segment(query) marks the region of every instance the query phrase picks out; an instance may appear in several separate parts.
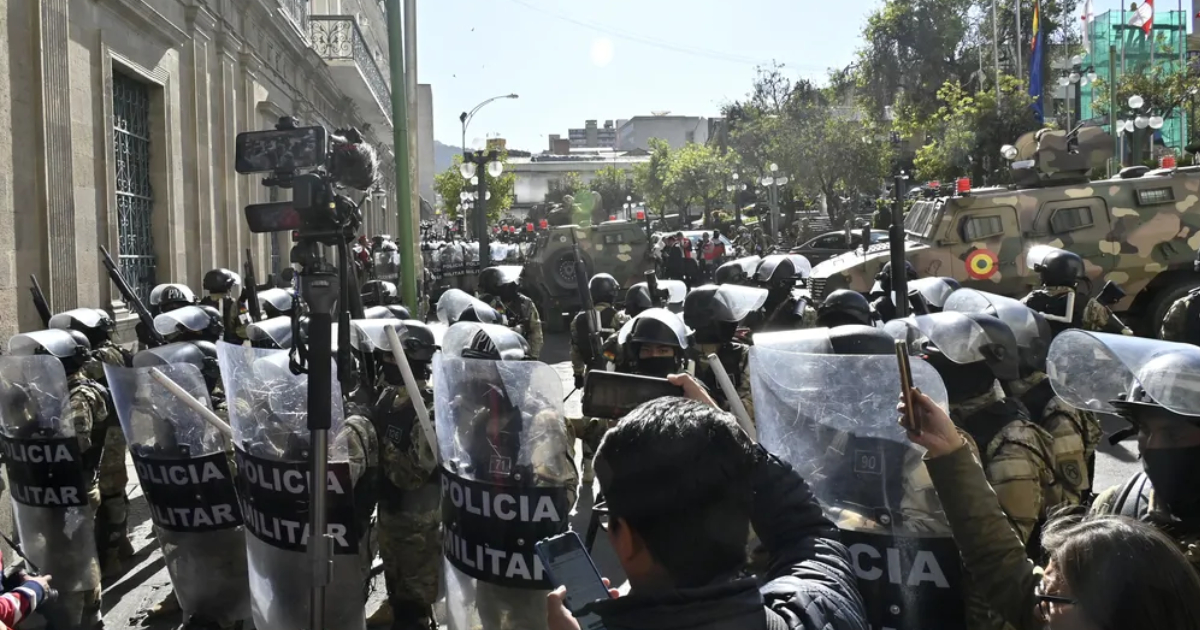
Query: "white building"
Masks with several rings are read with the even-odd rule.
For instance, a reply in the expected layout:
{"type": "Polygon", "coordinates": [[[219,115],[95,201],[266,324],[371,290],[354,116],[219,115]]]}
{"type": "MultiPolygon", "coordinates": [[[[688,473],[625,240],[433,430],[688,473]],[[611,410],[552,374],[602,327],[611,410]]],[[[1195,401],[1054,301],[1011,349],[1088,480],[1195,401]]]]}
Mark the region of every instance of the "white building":
{"type": "Polygon", "coordinates": [[[649,150],[649,140],[656,138],[664,140],[675,150],[689,143],[705,144],[709,137],[709,126],[707,118],[691,116],[676,116],[665,114],[664,115],[636,116],[630,119],[618,121],[617,130],[616,149],[627,151],[638,149],[649,150]]]}
{"type": "Polygon", "coordinates": [[[582,181],[587,184],[594,179],[597,172],[607,167],[614,166],[624,171],[632,178],[632,170],[636,164],[649,162],[649,155],[627,155],[621,152],[593,150],[587,153],[575,153],[569,156],[540,155],[529,158],[509,158],[505,167],[517,175],[514,190],[516,206],[528,206],[543,203],[550,189],[551,182],[562,179],[567,173],[574,172],[579,174],[582,181]]]}

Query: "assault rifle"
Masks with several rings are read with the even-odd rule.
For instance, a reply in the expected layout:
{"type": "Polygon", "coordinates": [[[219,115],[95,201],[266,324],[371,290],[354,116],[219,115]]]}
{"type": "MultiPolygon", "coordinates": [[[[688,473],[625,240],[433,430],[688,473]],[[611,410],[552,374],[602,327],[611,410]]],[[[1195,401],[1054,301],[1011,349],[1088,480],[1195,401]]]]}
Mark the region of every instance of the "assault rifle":
{"type": "Polygon", "coordinates": [[[36,310],[43,322],[43,326],[49,327],[49,323],[53,313],[53,310],[49,304],[41,288],[36,274],[29,274],[32,284],[30,289],[36,310]]]}
{"type": "Polygon", "coordinates": [[[110,278],[121,294],[126,305],[136,314],[145,330],[147,337],[143,342],[153,346],[167,345],[167,340],[154,328],[154,319],[145,305],[133,291],[121,274],[116,264],[105,247],[101,244],[100,249],[102,256],[102,261],[110,278]]]}

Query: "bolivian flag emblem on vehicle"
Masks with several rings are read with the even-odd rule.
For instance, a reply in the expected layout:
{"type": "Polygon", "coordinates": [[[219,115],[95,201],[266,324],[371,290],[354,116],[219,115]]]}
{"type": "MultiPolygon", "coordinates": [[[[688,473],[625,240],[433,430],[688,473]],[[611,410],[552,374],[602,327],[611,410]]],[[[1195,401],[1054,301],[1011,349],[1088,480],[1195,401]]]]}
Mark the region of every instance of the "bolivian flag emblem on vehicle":
{"type": "Polygon", "coordinates": [[[978,280],[985,280],[991,278],[996,272],[998,268],[998,260],[996,255],[988,249],[974,249],[966,258],[967,273],[970,278],[978,280]]]}

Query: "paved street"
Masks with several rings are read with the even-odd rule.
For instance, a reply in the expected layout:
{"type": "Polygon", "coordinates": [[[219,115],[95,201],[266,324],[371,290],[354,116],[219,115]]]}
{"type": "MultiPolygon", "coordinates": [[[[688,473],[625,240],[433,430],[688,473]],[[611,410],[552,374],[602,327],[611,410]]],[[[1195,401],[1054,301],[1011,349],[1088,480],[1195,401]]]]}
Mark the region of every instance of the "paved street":
{"type": "MultiPolygon", "coordinates": [[[[105,585],[105,621],[108,628],[146,627],[156,629],[167,629],[178,623],[178,616],[169,616],[149,624],[140,618],[139,611],[165,597],[169,590],[169,580],[151,528],[145,501],[130,465],[131,528],[137,553],[134,566],[121,578],[105,585]]],[[[1101,489],[1121,482],[1140,467],[1134,442],[1130,440],[1114,447],[1103,444],[1097,457],[1096,486],[1101,489]]],[[[572,389],[572,383],[566,334],[547,335],[542,359],[556,368],[562,377],[564,395],[572,389]]],[[[620,585],[624,580],[619,564],[601,531],[593,555],[602,573],[620,585]]],[[[586,532],[595,490],[584,489],[580,492],[576,510],[572,518],[572,526],[581,536],[586,532]]],[[[368,612],[372,612],[382,599],[384,591],[381,570],[377,562],[375,568],[376,573],[368,612]]],[[[576,393],[567,401],[566,410],[569,417],[580,414],[580,394],[576,393]]],[[[1104,419],[1104,428],[1107,434],[1124,427],[1124,423],[1114,417],[1104,419]]]]}

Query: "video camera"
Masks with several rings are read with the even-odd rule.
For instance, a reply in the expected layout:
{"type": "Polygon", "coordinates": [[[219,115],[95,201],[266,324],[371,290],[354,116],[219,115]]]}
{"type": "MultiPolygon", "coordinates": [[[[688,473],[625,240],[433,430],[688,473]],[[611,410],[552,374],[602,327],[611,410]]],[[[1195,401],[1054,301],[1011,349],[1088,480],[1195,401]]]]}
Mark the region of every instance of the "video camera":
{"type": "Polygon", "coordinates": [[[262,185],[294,189],[292,201],[248,205],[245,209],[249,229],[255,233],[286,231],[313,233],[330,232],[329,245],[337,241],[332,236],[348,229],[356,229],[361,223],[361,213],[357,204],[335,191],[340,188],[353,188],[365,192],[374,186],[378,178],[378,160],[374,149],[366,143],[356,128],[340,129],[329,135],[321,126],[297,127],[294,117],[280,117],[275,130],[243,132],[236,136],[235,169],[240,174],[271,173],[262,185]]]}

